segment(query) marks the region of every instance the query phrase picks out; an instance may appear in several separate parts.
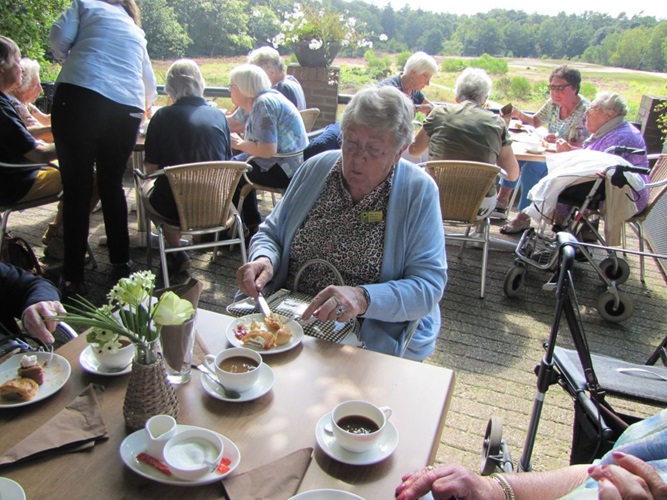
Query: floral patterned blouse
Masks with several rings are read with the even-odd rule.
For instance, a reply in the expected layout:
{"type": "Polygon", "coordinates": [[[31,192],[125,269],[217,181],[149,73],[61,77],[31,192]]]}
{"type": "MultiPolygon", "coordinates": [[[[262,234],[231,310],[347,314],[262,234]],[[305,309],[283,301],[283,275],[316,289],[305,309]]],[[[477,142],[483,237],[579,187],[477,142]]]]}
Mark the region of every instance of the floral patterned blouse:
{"type": "Polygon", "coordinates": [[[548,99],[535,116],[543,123],[550,133],[556,133],[561,137],[572,143],[581,144],[590,134],[585,125],[585,114],[586,110],[589,106],[589,102],[584,98],[580,96],[580,102],[571,114],[565,119],[560,119],[560,106],[550,99],[548,99]]]}
{"type": "MultiPolygon", "coordinates": [[[[393,182],[394,168],[384,181],[358,203],[354,204],[350,194],[344,186],[342,174],[342,160],[338,160],[330,172],[320,196],[302,225],[297,231],[291,244],[288,276],[286,285],[287,289],[294,289],[294,280],[296,273],[305,262],[311,259],[320,258],[326,260],[335,266],[342,275],[345,285],[354,286],[378,282],[382,265],[384,242],[386,211],[393,182]]],[[[315,295],[327,286],[338,283],[330,269],[325,266],[314,265],[301,275],[299,282],[299,292],[315,295]]]]}

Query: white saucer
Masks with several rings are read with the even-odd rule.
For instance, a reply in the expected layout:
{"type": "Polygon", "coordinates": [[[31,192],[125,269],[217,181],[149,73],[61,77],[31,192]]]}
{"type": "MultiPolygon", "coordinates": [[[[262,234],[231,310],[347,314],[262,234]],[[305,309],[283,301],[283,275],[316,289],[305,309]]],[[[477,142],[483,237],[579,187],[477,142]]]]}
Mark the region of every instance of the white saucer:
{"type": "Polygon", "coordinates": [[[26,496],[24,491],[20,484],[8,478],[0,477],[0,500],[25,500],[26,496]]]}
{"type": "Polygon", "coordinates": [[[124,369],[111,371],[104,367],[98,362],[93,353],[92,348],[89,344],[81,353],[79,359],[81,365],[84,370],[90,373],[105,376],[120,376],[131,372],[132,368],[132,363],[128,364],[124,369]]]}
{"type": "Polygon", "coordinates": [[[229,402],[247,402],[258,398],[269,392],[273,386],[275,378],[273,370],[263,362],[259,369],[260,373],[259,378],[253,387],[248,390],[241,393],[239,399],[231,399],[225,396],[223,390],[219,386],[209,379],[206,375],[202,374],[201,379],[202,386],[207,393],[217,399],[229,402]]]}
{"type": "Polygon", "coordinates": [[[328,489],[318,489],[316,490],[311,490],[303,492],[292,497],[288,500],[364,500],[362,497],[342,490],[328,489]]]}
{"type": "MultiPolygon", "coordinates": [[[[231,461],[228,472],[221,474],[215,471],[210,473],[195,481],[186,481],[170,476],[165,475],[150,465],[140,462],[136,458],[138,454],[146,451],[146,433],[145,429],[141,429],[126,437],[121,444],[119,451],[122,459],[126,466],[138,474],[148,479],[164,484],[183,486],[194,486],[210,484],[224,478],[233,472],[239,464],[241,459],[241,455],[237,446],[229,439],[223,435],[220,435],[224,445],[224,449],[223,456],[227,458],[231,461]]],[[[177,425],[177,432],[185,430],[198,428],[196,426],[184,425],[177,425]]]]}
{"type": "Polygon", "coordinates": [[[385,431],[380,443],[366,452],[360,453],[356,453],[350,452],[344,449],[338,444],[333,435],[326,432],[324,428],[326,424],[331,423],[331,412],[321,418],[317,423],[315,431],[317,443],[325,454],[334,459],[346,464],[355,465],[368,465],[377,463],[385,459],[391,455],[397,447],[398,441],[398,431],[391,421],[387,421],[385,431]]]}
{"type": "MultiPolygon", "coordinates": [[[[71,367],[68,361],[63,357],[54,353],[50,364],[45,367],[45,363],[49,360],[51,354],[47,352],[33,352],[28,354],[37,356],[38,363],[43,367],[44,377],[44,382],[39,388],[34,398],[27,401],[16,402],[12,401],[6,401],[0,397],[0,408],[13,408],[32,404],[42,400],[52,395],[57,392],[65,385],[69,378],[71,373],[71,367]]],[[[18,353],[0,365],[0,385],[11,379],[18,377],[17,371],[20,365],[23,353],[18,353]]]]}

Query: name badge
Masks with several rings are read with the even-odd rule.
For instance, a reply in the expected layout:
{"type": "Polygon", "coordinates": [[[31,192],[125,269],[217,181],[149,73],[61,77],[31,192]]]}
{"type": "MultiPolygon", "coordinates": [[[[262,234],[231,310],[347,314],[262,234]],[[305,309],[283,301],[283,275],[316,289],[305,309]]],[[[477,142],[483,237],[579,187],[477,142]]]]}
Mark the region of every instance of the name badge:
{"type": "Polygon", "coordinates": [[[361,223],[378,223],[383,221],[383,211],[362,211],[361,214],[361,223]]]}

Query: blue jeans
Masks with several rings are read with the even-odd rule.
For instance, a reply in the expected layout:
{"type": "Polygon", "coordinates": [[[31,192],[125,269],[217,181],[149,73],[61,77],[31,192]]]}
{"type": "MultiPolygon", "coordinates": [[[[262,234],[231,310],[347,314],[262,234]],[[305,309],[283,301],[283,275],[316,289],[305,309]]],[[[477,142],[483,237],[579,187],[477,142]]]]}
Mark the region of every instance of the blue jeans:
{"type": "Polygon", "coordinates": [[[548,171],[547,166],[545,162],[519,161],[520,171],[518,182],[514,183],[501,180],[501,186],[509,187],[520,186],[520,200],[518,206],[519,211],[521,211],[530,205],[530,200],[528,198],[528,193],[541,179],[547,175],[548,171]]]}

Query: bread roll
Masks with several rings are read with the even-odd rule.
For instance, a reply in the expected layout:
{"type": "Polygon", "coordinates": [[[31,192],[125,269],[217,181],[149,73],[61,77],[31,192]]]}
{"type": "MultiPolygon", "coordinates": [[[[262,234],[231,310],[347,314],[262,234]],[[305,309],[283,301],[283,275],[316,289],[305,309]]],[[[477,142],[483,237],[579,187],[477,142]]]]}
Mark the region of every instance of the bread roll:
{"type": "Polygon", "coordinates": [[[34,397],[39,389],[39,385],[34,380],[26,378],[14,378],[0,385],[0,397],[9,401],[28,401],[34,397]]]}

